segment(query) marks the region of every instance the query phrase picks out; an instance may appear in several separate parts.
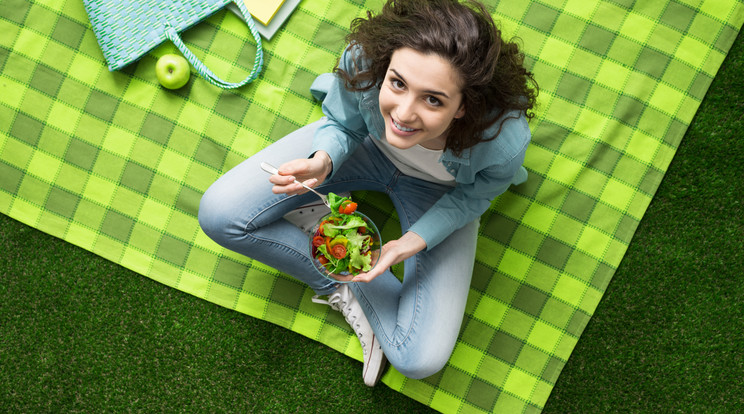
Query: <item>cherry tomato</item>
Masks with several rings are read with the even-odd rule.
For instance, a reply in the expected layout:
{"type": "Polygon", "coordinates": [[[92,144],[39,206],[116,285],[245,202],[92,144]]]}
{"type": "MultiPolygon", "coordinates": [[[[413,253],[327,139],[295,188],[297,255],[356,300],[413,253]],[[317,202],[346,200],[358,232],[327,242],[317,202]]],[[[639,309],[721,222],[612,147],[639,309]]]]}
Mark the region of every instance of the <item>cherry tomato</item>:
{"type": "Polygon", "coordinates": [[[324,237],[320,236],[315,236],[313,239],[312,244],[314,247],[318,247],[323,244],[325,243],[325,241],[324,237]]]}
{"type": "Polygon", "coordinates": [[[337,259],[342,259],[346,256],[347,252],[347,251],[346,247],[342,244],[337,244],[333,246],[332,247],[330,253],[337,259]]]}
{"type": "Polygon", "coordinates": [[[329,259],[326,258],[323,254],[319,254],[317,258],[318,261],[323,265],[329,263],[329,259]]]}
{"type": "Polygon", "coordinates": [[[357,208],[358,204],[349,200],[345,200],[339,207],[339,213],[344,214],[352,214],[357,208]]]}

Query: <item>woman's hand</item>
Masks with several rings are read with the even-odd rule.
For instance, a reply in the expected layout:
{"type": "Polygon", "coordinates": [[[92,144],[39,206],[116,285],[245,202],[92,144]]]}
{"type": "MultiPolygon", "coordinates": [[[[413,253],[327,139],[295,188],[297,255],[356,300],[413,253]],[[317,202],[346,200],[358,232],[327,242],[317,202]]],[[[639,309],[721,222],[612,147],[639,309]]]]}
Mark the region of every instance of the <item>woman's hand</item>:
{"type": "Polygon", "coordinates": [[[310,187],[314,187],[322,183],[332,170],[332,162],[330,156],[324,151],[317,151],[312,158],[300,159],[293,160],[283,164],[278,168],[279,174],[270,176],[269,180],[274,186],[271,190],[276,194],[284,193],[288,195],[300,194],[308,191],[300,185],[294,182],[296,180],[310,187]]]}
{"type": "Polygon", "coordinates": [[[351,280],[354,282],[369,282],[392,266],[403,261],[408,258],[425,249],[426,245],[425,240],[417,234],[409,231],[404,234],[401,238],[388,242],[383,245],[379,261],[373,269],[366,273],[362,273],[356,276],[351,280]]]}

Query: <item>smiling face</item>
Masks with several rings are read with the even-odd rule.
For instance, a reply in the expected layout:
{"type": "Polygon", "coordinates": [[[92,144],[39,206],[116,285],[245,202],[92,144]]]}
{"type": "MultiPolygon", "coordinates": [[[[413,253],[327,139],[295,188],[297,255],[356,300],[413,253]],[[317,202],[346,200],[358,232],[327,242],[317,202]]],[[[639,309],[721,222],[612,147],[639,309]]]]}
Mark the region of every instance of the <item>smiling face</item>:
{"type": "Polygon", "coordinates": [[[409,48],[400,48],[393,53],[381,89],[379,98],[380,110],[386,122],[386,140],[395,147],[402,149],[410,148],[418,144],[430,149],[441,149],[445,147],[447,130],[455,118],[463,117],[465,110],[462,104],[461,80],[459,75],[448,61],[436,54],[424,54],[409,48]]]}

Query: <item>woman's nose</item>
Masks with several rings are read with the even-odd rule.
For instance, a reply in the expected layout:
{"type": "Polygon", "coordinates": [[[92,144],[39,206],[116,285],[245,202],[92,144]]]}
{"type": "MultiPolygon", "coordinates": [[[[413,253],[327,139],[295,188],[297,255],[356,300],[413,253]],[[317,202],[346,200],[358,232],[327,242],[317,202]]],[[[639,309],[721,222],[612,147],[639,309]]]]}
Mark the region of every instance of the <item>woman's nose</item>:
{"type": "Polygon", "coordinates": [[[398,120],[404,123],[409,123],[415,121],[416,117],[416,104],[414,99],[406,98],[402,99],[398,106],[397,111],[398,120]]]}

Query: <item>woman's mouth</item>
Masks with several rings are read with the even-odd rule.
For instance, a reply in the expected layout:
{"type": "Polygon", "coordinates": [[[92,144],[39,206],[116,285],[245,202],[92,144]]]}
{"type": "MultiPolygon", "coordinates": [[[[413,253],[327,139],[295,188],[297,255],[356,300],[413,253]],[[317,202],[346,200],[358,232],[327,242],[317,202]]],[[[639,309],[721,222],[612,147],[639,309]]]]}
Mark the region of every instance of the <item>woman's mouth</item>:
{"type": "Polygon", "coordinates": [[[403,133],[411,133],[416,131],[416,129],[406,127],[398,123],[395,119],[391,117],[392,125],[393,123],[394,128],[403,133]]]}

